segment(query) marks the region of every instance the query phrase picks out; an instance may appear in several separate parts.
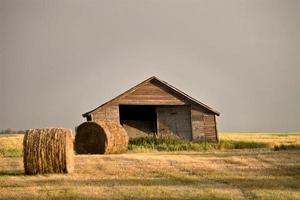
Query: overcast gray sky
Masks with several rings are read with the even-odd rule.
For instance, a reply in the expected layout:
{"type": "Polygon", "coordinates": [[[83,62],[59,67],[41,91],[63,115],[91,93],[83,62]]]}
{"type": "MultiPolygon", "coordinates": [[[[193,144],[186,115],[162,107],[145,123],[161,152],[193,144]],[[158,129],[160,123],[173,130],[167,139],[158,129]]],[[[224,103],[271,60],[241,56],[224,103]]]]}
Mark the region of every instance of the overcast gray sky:
{"type": "Polygon", "coordinates": [[[94,108],[147,78],[154,75],[166,81],[206,104],[221,112],[218,122],[220,131],[300,131],[300,1],[296,0],[143,0],[53,0],[49,1],[37,0],[0,0],[0,129],[8,128],[25,129],[32,127],[68,127],[73,128],[84,120],[81,114],[94,108]]]}

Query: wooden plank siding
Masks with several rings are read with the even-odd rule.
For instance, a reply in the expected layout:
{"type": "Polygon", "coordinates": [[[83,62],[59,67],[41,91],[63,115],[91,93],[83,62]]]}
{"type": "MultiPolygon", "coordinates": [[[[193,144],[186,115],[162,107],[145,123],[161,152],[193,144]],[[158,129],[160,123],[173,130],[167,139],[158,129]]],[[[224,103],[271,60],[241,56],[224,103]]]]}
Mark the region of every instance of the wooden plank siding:
{"type": "Polygon", "coordinates": [[[217,142],[218,140],[218,132],[217,134],[215,115],[200,107],[196,106],[192,106],[191,111],[192,126],[192,130],[193,140],[202,141],[207,140],[205,141],[217,142]]]}

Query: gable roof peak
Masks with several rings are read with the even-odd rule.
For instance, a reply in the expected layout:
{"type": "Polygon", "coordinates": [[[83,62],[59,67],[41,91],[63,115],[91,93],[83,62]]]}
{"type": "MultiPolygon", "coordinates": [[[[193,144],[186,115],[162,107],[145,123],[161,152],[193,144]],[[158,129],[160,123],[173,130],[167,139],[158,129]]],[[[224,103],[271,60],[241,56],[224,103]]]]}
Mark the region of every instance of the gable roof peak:
{"type": "Polygon", "coordinates": [[[155,76],[151,76],[151,77],[145,80],[133,87],[116,97],[109,101],[88,112],[85,113],[81,116],[86,117],[99,108],[107,104],[112,101],[124,96],[124,95],[129,94],[137,88],[142,85],[153,80],[155,80],[161,84],[169,88],[177,93],[182,96],[190,100],[190,101],[203,107],[210,111],[219,116],[220,114],[219,112],[215,110],[203,103],[188,95],[175,87],[164,81],[160,79],[155,76]]]}

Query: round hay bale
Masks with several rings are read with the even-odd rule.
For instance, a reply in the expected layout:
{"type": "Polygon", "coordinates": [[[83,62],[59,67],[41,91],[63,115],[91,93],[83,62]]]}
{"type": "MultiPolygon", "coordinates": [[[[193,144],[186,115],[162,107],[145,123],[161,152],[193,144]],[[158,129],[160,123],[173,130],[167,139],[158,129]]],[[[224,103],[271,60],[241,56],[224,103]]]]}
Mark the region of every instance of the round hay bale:
{"type": "Polygon", "coordinates": [[[117,122],[108,120],[99,120],[97,121],[93,121],[85,122],[78,126],[76,130],[75,143],[75,151],[79,154],[112,154],[123,153],[127,151],[128,143],[128,137],[127,133],[123,127],[117,122]]]}
{"type": "Polygon", "coordinates": [[[74,137],[70,129],[60,128],[45,128],[43,129],[29,129],[26,133],[23,140],[23,158],[24,164],[25,174],[32,174],[55,173],[69,173],[73,171],[74,167],[74,158],[73,143],[74,137]]]}

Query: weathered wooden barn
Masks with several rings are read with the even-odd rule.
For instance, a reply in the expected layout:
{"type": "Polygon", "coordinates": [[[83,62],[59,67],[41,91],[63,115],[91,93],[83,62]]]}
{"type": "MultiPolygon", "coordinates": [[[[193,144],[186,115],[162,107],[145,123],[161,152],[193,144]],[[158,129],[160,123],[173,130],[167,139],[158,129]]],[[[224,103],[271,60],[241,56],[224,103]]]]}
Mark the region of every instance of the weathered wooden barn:
{"type": "Polygon", "coordinates": [[[131,138],[136,137],[149,135],[164,136],[173,136],[187,140],[218,141],[218,135],[216,118],[220,113],[195,99],[189,96],[178,89],[163,81],[155,77],[151,77],[113,99],[107,102],[93,110],[82,115],[89,121],[100,120],[105,119],[117,121],[123,126],[131,138]]]}

